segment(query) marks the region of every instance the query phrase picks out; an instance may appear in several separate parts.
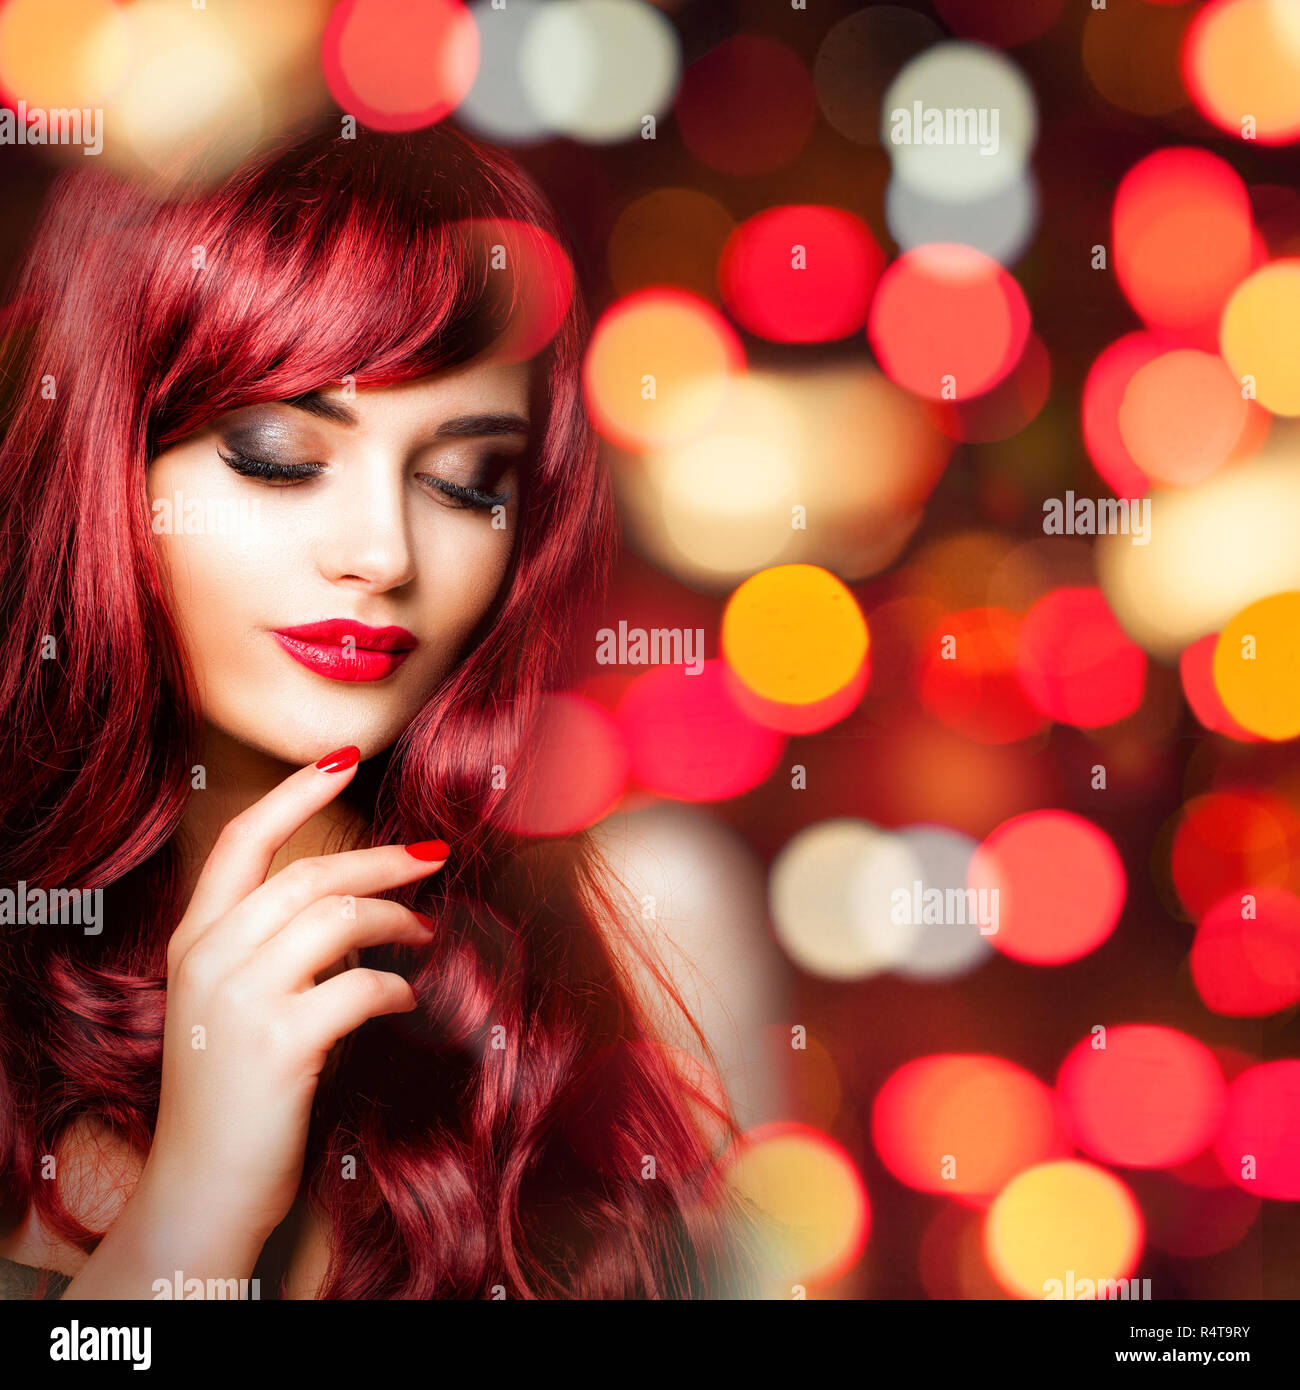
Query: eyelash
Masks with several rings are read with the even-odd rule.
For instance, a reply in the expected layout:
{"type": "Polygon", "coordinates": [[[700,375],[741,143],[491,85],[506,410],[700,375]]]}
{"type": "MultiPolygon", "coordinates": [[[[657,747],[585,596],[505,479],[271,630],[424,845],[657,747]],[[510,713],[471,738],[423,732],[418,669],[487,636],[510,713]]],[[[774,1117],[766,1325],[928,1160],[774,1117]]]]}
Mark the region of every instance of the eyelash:
{"type": "MultiPolygon", "coordinates": [[[[233,451],[225,452],[218,450],[218,456],[237,474],[269,483],[291,483],[304,481],[317,476],[325,470],[318,464],[281,465],[233,451]]],[[[421,474],[417,476],[429,483],[433,488],[470,509],[488,510],[509,500],[509,492],[494,493],[421,474]]]]}

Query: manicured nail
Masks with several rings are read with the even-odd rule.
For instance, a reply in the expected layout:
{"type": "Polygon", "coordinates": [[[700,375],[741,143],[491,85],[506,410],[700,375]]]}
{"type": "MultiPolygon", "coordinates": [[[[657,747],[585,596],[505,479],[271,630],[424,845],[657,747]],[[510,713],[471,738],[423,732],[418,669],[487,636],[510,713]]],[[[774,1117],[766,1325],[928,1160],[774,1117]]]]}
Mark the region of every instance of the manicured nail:
{"type": "Polygon", "coordinates": [[[446,860],[449,854],[449,845],[442,838],[408,845],[404,847],[409,854],[422,861],[437,861],[446,860]]]}
{"type": "Polygon", "coordinates": [[[315,764],[317,769],[327,772],[336,772],[348,769],[356,764],[359,760],[360,752],[358,747],[349,745],[341,748],[325,756],[315,764]]]}
{"type": "Polygon", "coordinates": [[[430,933],[434,933],[434,925],[432,919],[427,915],[417,912],[413,912],[413,914],[424,928],[430,933]]]}

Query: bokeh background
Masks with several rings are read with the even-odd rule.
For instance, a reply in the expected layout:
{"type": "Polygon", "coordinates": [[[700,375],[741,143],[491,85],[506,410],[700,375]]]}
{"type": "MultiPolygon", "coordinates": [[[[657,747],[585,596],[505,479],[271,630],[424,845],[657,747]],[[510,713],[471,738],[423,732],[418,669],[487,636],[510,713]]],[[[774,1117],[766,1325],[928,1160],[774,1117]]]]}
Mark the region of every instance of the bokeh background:
{"type": "MultiPolygon", "coordinates": [[[[762,1036],[789,1097],[751,1133],[732,1176],[788,1226],[785,1279],[814,1298],[1042,1298],[1046,1279],[1143,1279],[1157,1300],[1300,1295],[1300,455],[1300,7],[1291,0],[962,0],[864,5],[848,0],[563,0],[463,5],[449,1],[8,0],[0,6],[0,94],[7,106],[101,108],[105,164],[172,197],[185,149],[219,136],[212,177],[293,122],[318,116],[387,131],[447,120],[511,150],[559,209],[594,322],[585,391],[618,491],[626,543],[613,589],[550,719],[548,800],[527,810],[537,834],[654,816],[715,873],[704,915],[739,911],[790,972],[790,996],[762,1036]],[[600,630],[703,632],[703,670],[601,657],[600,630]],[[898,921],[894,892],[996,888],[999,923],[898,921]],[[893,112],[982,112],[984,142],[909,143],[893,112]],[[1088,504],[1122,501],[1120,534],[1095,535],[1088,504]]],[[[10,281],[52,177],[80,148],[1,145],[0,261],[10,281]]]]}

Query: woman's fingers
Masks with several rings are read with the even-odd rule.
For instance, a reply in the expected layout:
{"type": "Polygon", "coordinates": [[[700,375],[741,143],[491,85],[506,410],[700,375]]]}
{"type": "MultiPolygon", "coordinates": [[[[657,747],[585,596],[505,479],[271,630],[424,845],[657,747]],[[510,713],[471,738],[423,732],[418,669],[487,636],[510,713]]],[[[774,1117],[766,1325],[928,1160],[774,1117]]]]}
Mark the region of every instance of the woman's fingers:
{"type": "Polygon", "coordinates": [[[449,852],[444,842],[435,841],[411,846],[380,846],[295,861],[250,893],[236,911],[230,913],[220,929],[224,948],[240,954],[255,950],[281,931],[292,918],[322,898],[333,896],[367,897],[420,880],[441,868],[449,852]]]}
{"type": "Polygon", "coordinates": [[[265,880],[275,854],[311,817],[321,810],[353,779],[360,752],[354,747],[346,747],[291,775],[226,825],[205,862],[182,923],[174,934],[170,948],[174,959],[183,954],[208,926],[243,900],[265,880]]]}
{"type": "Polygon", "coordinates": [[[317,1050],[322,1060],[333,1045],[368,1019],[386,1014],[408,1012],[416,1007],[416,997],[409,983],[397,974],[359,967],[346,970],[301,994],[293,1002],[293,1009],[301,1029],[300,1035],[306,1044],[317,1050]]]}
{"type": "Polygon", "coordinates": [[[316,976],[352,951],[383,944],[426,945],[434,935],[415,913],[401,904],[384,899],[331,895],[313,902],[256,952],[246,970],[255,971],[261,985],[281,993],[311,986],[316,976]]]}

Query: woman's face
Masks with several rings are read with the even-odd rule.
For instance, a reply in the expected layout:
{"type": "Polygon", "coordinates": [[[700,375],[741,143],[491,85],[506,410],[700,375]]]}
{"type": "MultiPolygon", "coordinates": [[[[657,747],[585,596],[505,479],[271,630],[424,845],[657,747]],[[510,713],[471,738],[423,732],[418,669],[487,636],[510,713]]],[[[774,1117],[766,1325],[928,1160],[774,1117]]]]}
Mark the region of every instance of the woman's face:
{"type": "Polygon", "coordinates": [[[517,461],[528,445],[528,364],[477,363],[399,386],[370,389],[331,387],[296,400],[243,407],[159,455],[147,474],[153,530],[197,683],[204,718],[217,731],[283,762],[305,763],[338,746],[356,744],[367,758],[392,744],[458,657],[464,641],[489,609],[506,571],[517,519],[517,461]]]}

